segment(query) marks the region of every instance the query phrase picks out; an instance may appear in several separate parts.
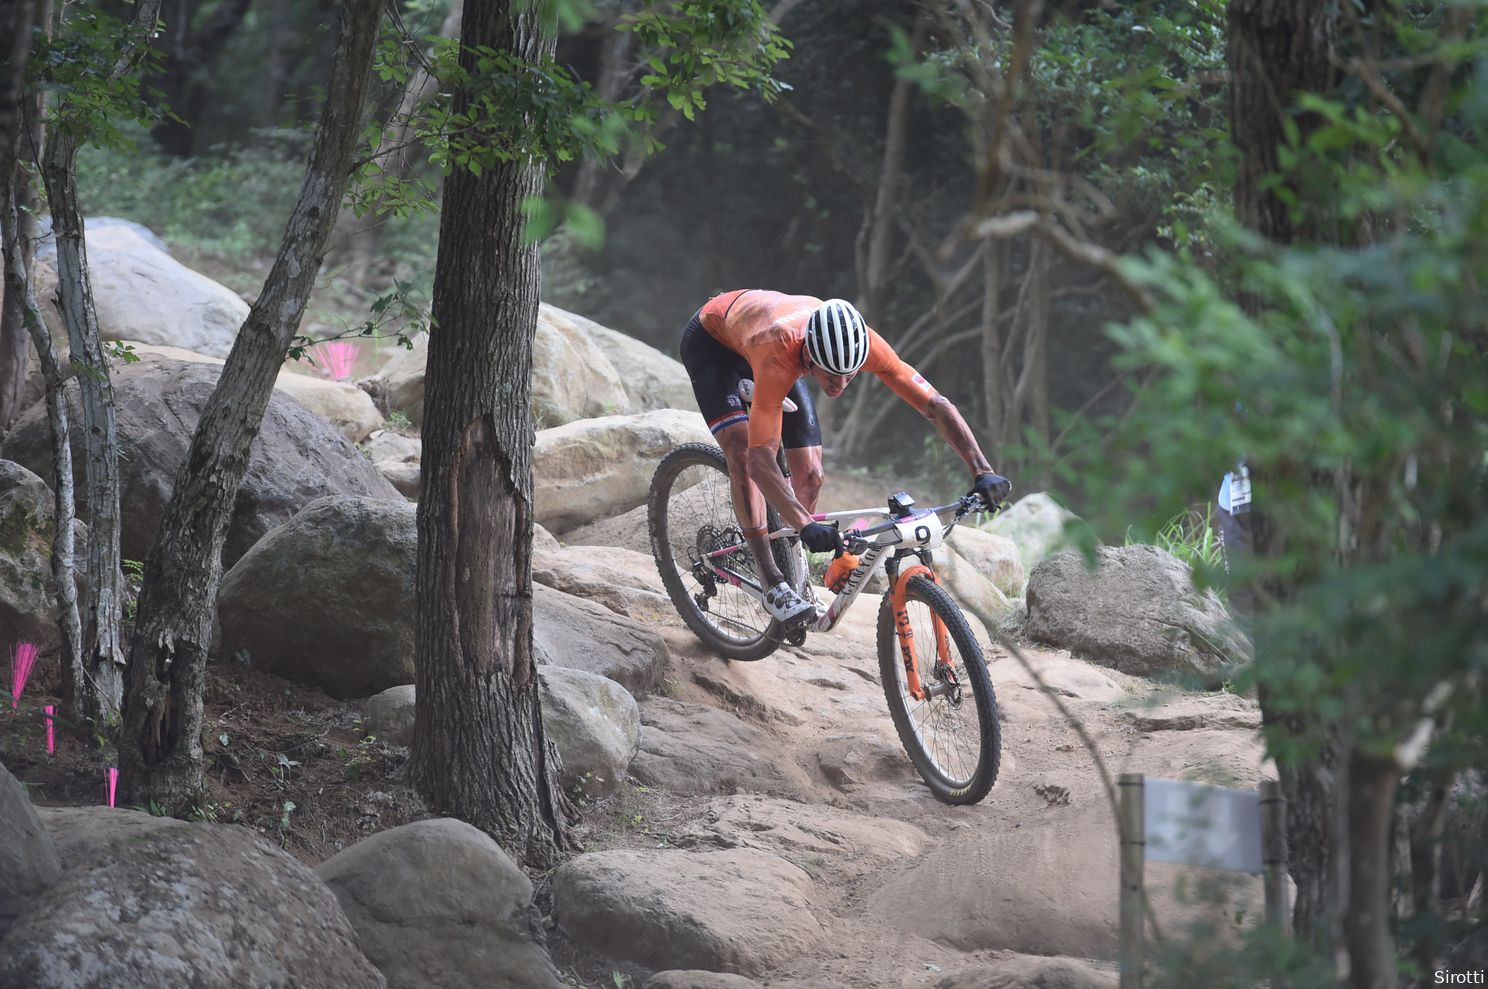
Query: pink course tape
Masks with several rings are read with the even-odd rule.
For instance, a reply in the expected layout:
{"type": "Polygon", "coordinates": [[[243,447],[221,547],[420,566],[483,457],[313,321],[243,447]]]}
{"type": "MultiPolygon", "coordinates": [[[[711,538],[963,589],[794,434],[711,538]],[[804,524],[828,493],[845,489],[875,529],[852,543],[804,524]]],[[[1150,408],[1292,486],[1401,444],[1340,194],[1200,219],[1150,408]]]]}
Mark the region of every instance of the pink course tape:
{"type": "Polygon", "coordinates": [[[112,808],[115,804],[116,787],[118,778],[118,769],[110,766],[107,770],[107,798],[108,806],[112,808]]]}

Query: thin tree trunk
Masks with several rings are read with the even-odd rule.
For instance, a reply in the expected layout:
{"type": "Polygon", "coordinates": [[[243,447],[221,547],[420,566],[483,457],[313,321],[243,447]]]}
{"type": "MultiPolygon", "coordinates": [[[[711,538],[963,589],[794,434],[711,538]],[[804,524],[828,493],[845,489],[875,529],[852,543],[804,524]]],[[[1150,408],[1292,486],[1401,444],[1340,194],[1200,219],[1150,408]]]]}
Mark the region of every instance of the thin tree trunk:
{"type": "Polygon", "coordinates": [[[1029,324],[1026,337],[1024,358],[1029,377],[1028,398],[1028,424],[1040,440],[1047,441],[1050,436],[1050,415],[1048,373],[1049,300],[1048,296],[1049,248],[1039,239],[1033,239],[1030,260],[1030,275],[1029,324]]]}
{"type": "Polygon", "coordinates": [[[3,250],[6,296],[23,301],[23,323],[38,353],[46,385],[45,398],[51,430],[55,529],[52,550],[52,563],[58,609],[58,625],[61,636],[63,688],[64,697],[75,696],[84,675],[81,649],[82,635],[74,577],[74,527],[75,507],[69,419],[64,390],[65,378],[49,332],[33,294],[19,237],[14,183],[7,182],[0,186],[5,201],[0,209],[0,227],[3,231],[3,250]]]}
{"type": "Polygon", "coordinates": [[[347,0],[323,112],[299,197],[289,219],[276,261],[234,344],[212,396],[204,408],[189,451],[174,480],[174,491],[148,559],[132,638],[120,755],[121,784],[125,800],[177,810],[198,797],[202,773],[202,694],[222,572],[221,551],[239,487],[278,372],[303,315],[344,195],[358,138],[381,7],[380,0],[347,0]]]}
{"type": "MultiPolygon", "coordinates": [[[[25,129],[23,106],[25,100],[24,77],[37,10],[35,0],[11,0],[0,6],[0,38],[10,39],[3,52],[3,68],[0,72],[0,181],[8,188],[12,185],[25,129]]],[[[23,316],[24,294],[6,290],[0,279],[0,433],[8,428],[20,414],[28,361],[28,338],[23,316]]],[[[7,211],[0,218],[0,224],[24,223],[28,217],[24,211],[7,211]]],[[[17,231],[17,243],[23,251],[27,243],[26,231],[22,225],[17,231]]],[[[29,270],[31,259],[27,255],[22,266],[23,270],[29,270]]]]}
{"type": "MultiPolygon", "coordinates": [[[[559,786],[557,752],[544,731],[532,645],[531,539],[533,534],[531,372],[538,303],[539,260],[536,245],[523,245],[521,202],[541,190],[541,172],[528,162],[488,164],[479,176],[457,169],[446,178],[436,274],[423,425],[424,492],[418,506],[419,546],[416,635],[416,716],[409,775],[432,810],[461,818],[484,830],[533,867],[551,866],[571,843],[567,833],[572,811],[559,786]]],[[[462,66],[475,73],[473,48],[485,46],[531,60],[552,54],[554,39],[544,36],[536,9],[495,0],[468,0],[462,30],[462,66]]],[[[456,113],[468,103],[468,93],[458,93],[456,113]]]]}
{"type": "Polygon", "coordinates": [[[1391,882],[1389,851],[1394,801],[1400,771],[1392,759],[1374,756],[1355,750],[1349,762],[1348,802],[1349,837],[1348,842],[1349,898],[1344,924],[1350,959],[1350,978],[1352,989],[1394,989],[1397,984],[1397,963],[1390,924],[1391,882]]]}
{"type": "Polygon", "coordinates": [[[101,726],[116,719],[122,705],[122,580],[120,554],[120,484],[116,417],[109,366],[96,317],[87,265],[84,228],[75,186],[76,137],[59,128],[52,128],[48,141],[44,178],[53,220],[60,307],[69,338],[70,360],[81,369],[77,379],[81,397],[85,469],[84,503],[88,511],[89,534],[83,663],[85,676],[76,695],[70,698],[72,717],[101,726]]]}

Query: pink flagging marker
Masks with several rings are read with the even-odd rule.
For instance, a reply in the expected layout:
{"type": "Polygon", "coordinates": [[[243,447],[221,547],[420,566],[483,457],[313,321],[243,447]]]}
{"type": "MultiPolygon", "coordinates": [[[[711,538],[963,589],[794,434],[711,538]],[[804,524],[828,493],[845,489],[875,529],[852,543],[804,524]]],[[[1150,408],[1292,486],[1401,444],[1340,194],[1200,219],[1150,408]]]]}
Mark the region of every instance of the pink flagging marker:
{"type": "Polygon", "coordinates": [[[46,728],[46,745],[48,754],[54,754],[54,747],[55,743],[54,736],[55,727],[54,725],[55,705],[47,705],[43,708],[46,728]]]}
{"type": "Polygon", "coordinates": [[[349,341],[328,341],[315,346],[312,350],[315,359],[321,366],[323,374],[335,381],[342,381],[350,377],[357,355],[357,346],[349,341]]]}
{"type": "Polygon", "coordinates": [[[108,807],[115,807],[115,796],[119,770],[115,767],[109,767],[107,770],[107,797],[108,807]]]}
{"type": "Polygon", "coordinates": [[[34,643],[22,642],[11,649],[12,679],[11,689],[13,710],[18,708],[18,702],[37,657],[39,649],[34,643]]]}

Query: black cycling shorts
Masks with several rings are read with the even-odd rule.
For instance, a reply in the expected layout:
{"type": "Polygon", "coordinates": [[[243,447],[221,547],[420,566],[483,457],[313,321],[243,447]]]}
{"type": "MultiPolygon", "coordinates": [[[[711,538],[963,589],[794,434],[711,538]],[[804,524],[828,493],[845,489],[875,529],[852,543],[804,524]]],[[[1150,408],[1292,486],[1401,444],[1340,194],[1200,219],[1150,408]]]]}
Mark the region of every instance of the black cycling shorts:
{"type": "MultiPolygon", "coordinates": [[[[696,312],[683,331],[680,344],[681,359],[689,374],[697,404],[714,436],[726,426],[747,422],[748,416],[738,390],[739,381],[753,378],[753,372],[747,360],[717,341],[702,325],[696,312]]],[[[783,412],[781,441],[784,449],[819,447],[823,444],[820,425],[804,380],[798,379],[787,396],[797,407],[795,412],[783,412]]]]}

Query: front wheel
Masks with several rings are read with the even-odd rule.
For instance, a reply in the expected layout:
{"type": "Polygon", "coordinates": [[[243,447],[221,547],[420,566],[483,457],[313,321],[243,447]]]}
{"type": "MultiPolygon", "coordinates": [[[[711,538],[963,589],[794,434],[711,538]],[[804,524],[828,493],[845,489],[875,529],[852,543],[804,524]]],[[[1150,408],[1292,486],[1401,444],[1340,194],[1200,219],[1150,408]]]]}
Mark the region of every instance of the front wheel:
{"type": "Polygon", "coordinates": [[[948,804],[973,804],[983,799],[995,782],[1000,764],[1000,729],[994,691],[981,649],[964,615],[944,589],[922,574],[910,577],[906,589],[906,617],[911,636],[914,669],[918,674],[920,698],[912,692],[893,612],[892,593],[884,594],[877,625],[881,679],[895,727],[913,765],[938,799],[948,804]],[[937,620],[945,631],[946,654],[939,654],[937,620]]]}

